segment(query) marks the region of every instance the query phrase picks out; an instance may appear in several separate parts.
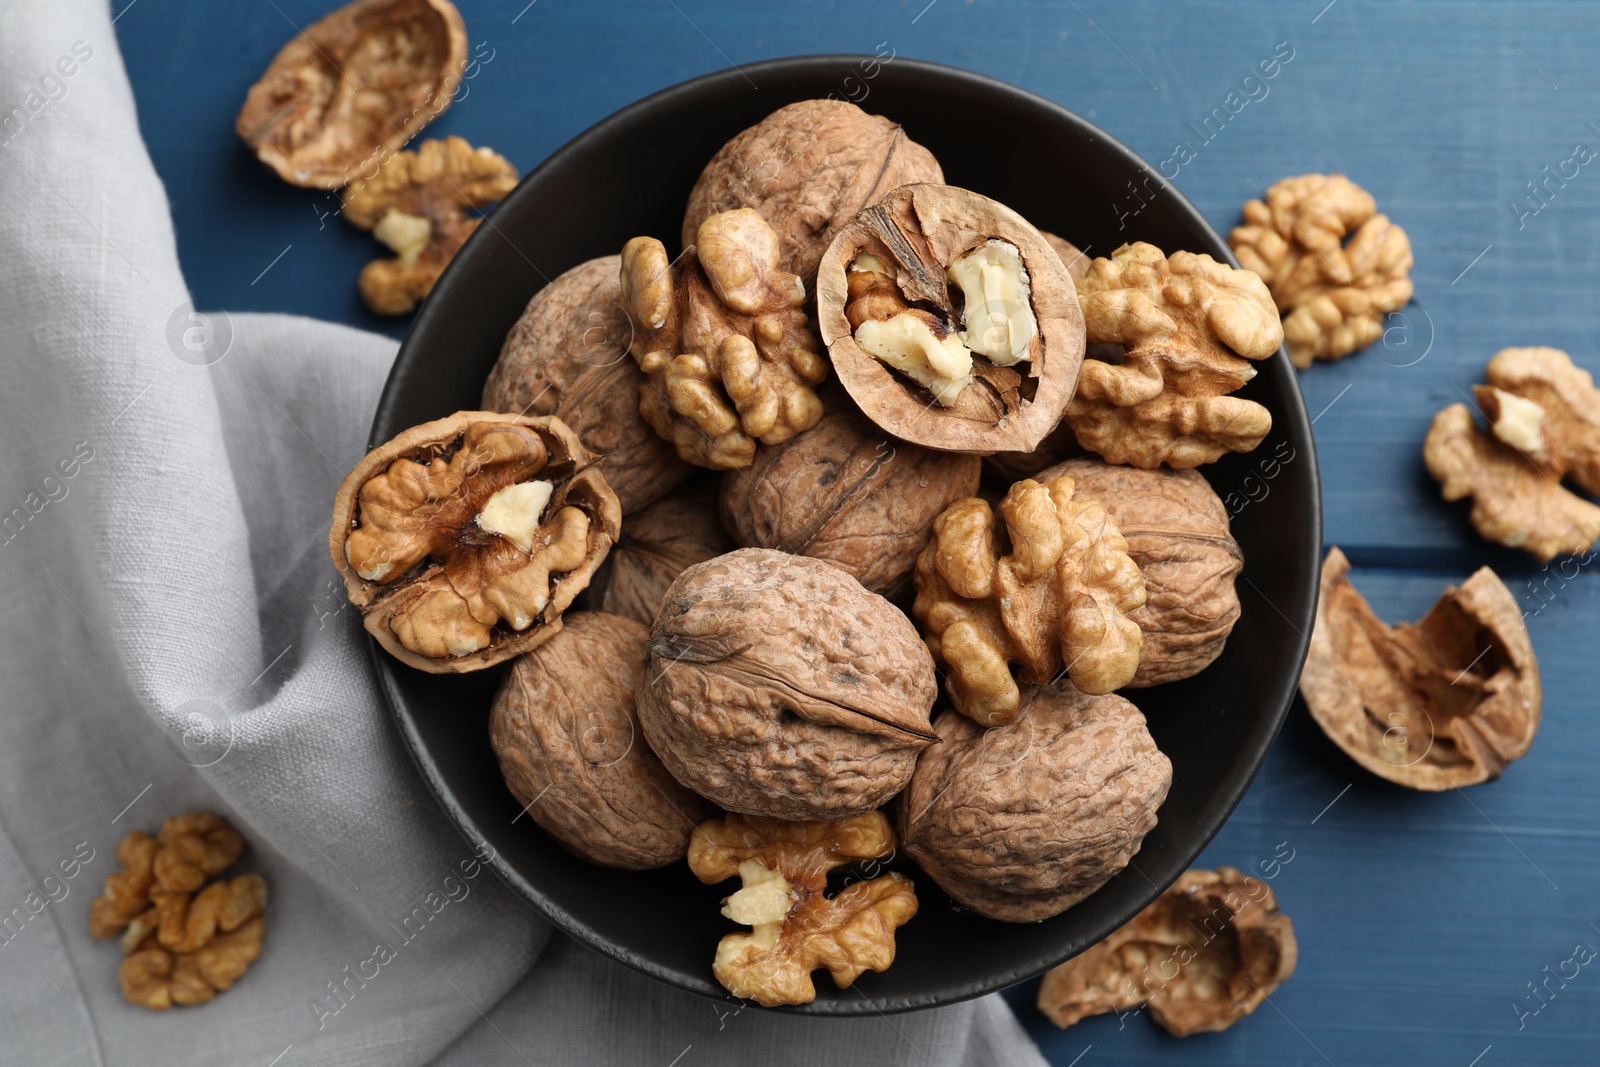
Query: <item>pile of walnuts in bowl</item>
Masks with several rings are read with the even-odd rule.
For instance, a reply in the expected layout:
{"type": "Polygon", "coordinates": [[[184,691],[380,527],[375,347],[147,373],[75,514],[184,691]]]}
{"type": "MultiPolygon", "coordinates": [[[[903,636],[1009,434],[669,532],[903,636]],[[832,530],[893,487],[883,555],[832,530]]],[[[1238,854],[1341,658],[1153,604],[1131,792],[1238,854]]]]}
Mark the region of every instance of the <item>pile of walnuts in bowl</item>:
{"type": "Polygon", "coordinates": [[[893,963],[896,931],[917,913],[916,879],[927,877],[959,905],[999,922],[1039,922],[1081,902],[1124,868],[1155,824],[1173,773],[1137,706],[1137,690],[1197,675],[1218,657],[1241,611],[1233,584],[1244,563],[1223,503],[1196,468],[1262,442],[1272,415],[1237,392],[1284,341],[1279,309],[1262,278],[1204,255],[1137,242],[1093,260],[985,195],[945,185],[938,161],[893,123],[842,101],[809,100],[784,107],[726,144],[690,191],[678,255],[657,235],[637,235],[613,255],[574,266],[532,297],[485,385],[481,407],[409,429],[364,457],[337,492],[329,548],[369,632],[398,660],[432,673],[472,671],[511,661],[490,713],[490,737],[508,788],[537,824],[579,858],[632,871],[679,863],[707,885],[739,880],[721,910],[737,926],[714,950],[713,973],[730,992],[766,1006],[811,1002],[817,968],[841,987],[893,963]],[[854,874],[835,892],[829,874],[854,874]]]}

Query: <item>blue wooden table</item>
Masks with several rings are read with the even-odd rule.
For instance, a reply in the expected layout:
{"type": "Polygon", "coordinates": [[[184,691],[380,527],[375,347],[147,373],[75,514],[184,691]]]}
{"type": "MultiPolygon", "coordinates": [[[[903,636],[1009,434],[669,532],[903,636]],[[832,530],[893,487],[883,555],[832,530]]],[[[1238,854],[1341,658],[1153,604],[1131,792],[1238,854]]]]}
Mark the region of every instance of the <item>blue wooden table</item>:
{"type": "MultiPolygon", "coordinates": [[[[1299,970],[1268,1004],[1228,1033],[1173,1041],[1143,1018],[1100,1017],[1058,1032],[1032,1009],[1035,982],[1013,991],[1019,1013],[1054,1064],[1479,1065],[1600,1063],[1600,964],[1550,980],[1579,945],[1600,949],[1600,610],[1600,580],[1588,572],[1571,577],[1475,539],[1462,506],[1442,504],[1419,459],[1431,414],[1461,398],[1499,347],[1537,344],[1563,347],[1588,369],[1600,371],[1600,164],[1528,193],[1582,144],[1600,152],[1600,7],[1479,2],[1112,3],[1095,0],[919,0],[756,4],[703,0],[460,0],[478,63],[461,101],[428,130],[495,147],[525,171],[590,124],[646,93],[710,70],[785,54],[889,51],[974,69],[1030,89],[1082,113],[1170,172],[1214,225],[1226,231],[1254,191],[1287,174],[1342,170],[1370,190],[1415,246],[1416,301],[1371,351],[1302,375],[1323,467],[1328,540],[1351,555],[1358,585],[1388,620],[1417,618],[1444,586],[1488,562],[1523,601],[1545,679],[1545,719],[1532,752],[1492,786],[1421,796],[1374,779],[1333,748],[1297,706],[1259,779],[1201,861],[1267,875],[1300,938],[1299,970]],[[1196,133],[1201,120],[1235,91],[1248,101],[1218,132],[1196,133]],[[1265,88],[1240,84],[1260,59],[1293,55],[1265,88]]],[[[353,280],[376,246],[332,215],[334,197],[281,184],[242,149],[230,131],[245,90],[288,36],[329,7],[329,0],[113,1],[149,150],[168,188],[183,264],[198,306],[296,312],[402,335],[405,322],[372,318],[358,303],[353,280]]]]}

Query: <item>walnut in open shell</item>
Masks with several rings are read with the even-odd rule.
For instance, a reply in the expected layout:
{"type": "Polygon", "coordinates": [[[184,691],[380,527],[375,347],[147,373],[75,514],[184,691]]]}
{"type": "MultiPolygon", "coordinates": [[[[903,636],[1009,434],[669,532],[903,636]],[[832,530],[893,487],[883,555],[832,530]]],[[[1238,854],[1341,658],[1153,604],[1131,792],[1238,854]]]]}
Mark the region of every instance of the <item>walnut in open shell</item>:
{"type": "Polygon", "coordinates": [[[331,556],[366,627],[386,650],[406,664],[434,673],[480,670],[537,646],[561,628],[561,614],[586,584],[617,538],[621,519],[618,501],[574,432],[557,418],[460,412],[407,430],[366,455],[347,476],[336,494],[329,542],[331,556]]]}
{"type": "Polygon", "coordinates": [[[1057,252],[1027,221],[1006,206],[969,191],[939,184],[901,187],[843,227],[824,255],[816,281],[819,329],[838,377],[862,411],[887,432],[906,441],[941,450],[982,454],[1000,451],[1030,451],[1057,426],[1073,393],[1084,352],[1084,321],[1072,280],[1057,252]]]}
{"type": "Polygon", "coordinates": [[[900,791],[911,776],[918,751],[936,739],[927,719],[937,692],[932,659],[909,620],[887,600],[868,591],[839,568],[821,561],[766,549],[741,549],[687,569],[671,586],[651,633],[637,708],[646,739],[678,781],[730,811],[789,819],[842,819],[874,810],[900,791]]]}

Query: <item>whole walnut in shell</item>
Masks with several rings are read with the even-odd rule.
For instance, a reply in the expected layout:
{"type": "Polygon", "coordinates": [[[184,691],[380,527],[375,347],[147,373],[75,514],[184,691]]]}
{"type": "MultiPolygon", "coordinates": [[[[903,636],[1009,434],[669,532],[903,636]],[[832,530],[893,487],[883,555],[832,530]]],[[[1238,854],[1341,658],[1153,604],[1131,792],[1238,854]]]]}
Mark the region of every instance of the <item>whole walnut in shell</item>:
{"type": "Polygon", "coordinates": [[[709,805],[672,779],[638,730],[635,700],[649,630],[633,620],[596,611],[567,615],[563,629],[535,651],[516,660],[497,693],[490,713],[489,736],[507,786],[529,816],[576,856],[603,866],[639,870],[662,866],[684,857],[693,825],[710,813],[709,805]]]}
{"type": "Polygon", "coordinates": [[[591,603],[603,611],[633,619],[648,627],[654,622],[670,584],[687,568],[738,548],[723,527],[717,515],[717,482],[708,478],[685,491],[676,492],[635,513],[625,514],[621,536],[590,585],[591,603]]]}
{"type": "Polygon", "coordinates": [[[757,209],[779,233],[782,268],[801,277],[808,286],[833,235],[858,212],[901,185],[943,181],[942,170],[930,152],[906,136],[898,125],[841,100],[817,99],[788,104],[730,140],[707,165],[690,194],[683,227],[683,246],[693,245],[699,226],[713,214],[741,207],[757,209]]]}
{"type": "Polygon", "coordinates": [[[673,583],[651,632],[638,708],[646,739],[678,781],[728,810],[787,819],[840,819],[872,811],[900,791],[911,776],[918,751],[935,740],[927,718],[937,693],[933,663],[915,629],[899,610],[830,563],[766,549],[742,549],[689,568],[673,583]]]}
{"type": "Polygon", "coordinates": [[[1231,535],[1228,512],[1222,500],[1198,471],[1115,467],[1092,457],[1066,461],[1040,474],[1040,480],[1071,476],[1079,493],[1104,505],[1128,544],[1128,554],[1141,569],[1147,594],[1145,603],[1128,616],[1144,631],[1138,670],[1127,686],[1135,688],[1175,681],[1198,673],[1218,658],[1242,610],[1234,585],[1243,565],[1241,548],[1231,535]]]}
{"type": "Polygon", "coordinates": [[[1092,894],[1126,866],[1152,828],[1171,783],[1171,762],[1156,747],[1136,706],[1116,695],[1089,696],[1069,687],[1029,687],[1023,692],[1019,716],[1006,725],[986,729],[962,715],[945,712],[933,725],[942,743],[926,749],[899,804],[899,828],[909,854],[948,895],[985,916],[1007,922],[1033,922],[1056,915],[1092,894]]]}
{"type": "Polygon", "coordinates": [[[890,438],[845,402],[830,412],[811,431],[783,445],[760,448],[750,469],[724,474],[720,505],[723,523],[742,546],[771,548],[833,562],[871,590],[891,597],[906,585],[938,514],[950,504],[977,491],[983,462],[976,456],[937,452],[890,438]]]}
{"type": "Polygon", "coordinates": [[[599,457],[600,468],[628,518],[679,485],[695,468],[679,459],[673,446],[655,433],[638,412],[639,395],[644,376],[628,353],[633,327],[620,305],[619,255],[592,259],[560,275],[533,296],[507,338],[483,388],[483,410],[558,417],[575,431],[586,448],[599,457]]]}

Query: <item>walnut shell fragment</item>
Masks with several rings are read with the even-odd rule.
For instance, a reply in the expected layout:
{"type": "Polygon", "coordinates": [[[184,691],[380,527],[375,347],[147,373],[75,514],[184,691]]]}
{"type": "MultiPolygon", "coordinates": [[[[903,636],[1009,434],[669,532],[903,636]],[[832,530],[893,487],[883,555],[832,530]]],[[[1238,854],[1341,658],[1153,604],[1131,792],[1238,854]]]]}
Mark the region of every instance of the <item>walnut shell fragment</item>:
{"type": "Polygon", "coordinates": [[[330,553],[366,628],[393,657],[432,674],[480,670],[535,647],[560,630],[561,614],[587,583],[619,535],[619,503],[575,433],[557,418],[460,412],[407,430],[367,454],[346,477],[336,495],[329,537],[330,553]]]}
{"type": "Polygon", "coordinates": [[[1073,243],[1051,232],[1040,230],[1039,232],[1057,253],[1063,264],[1067,269],[1070,277],[1076,282],[1086,276],[1092,263],[1091,257],[1087,256],[1073,243]]]}
{"type": "Polygon", "coordinates": [[[673,445],[659,437],[639,413],[638,404],[644,377],[628,353],[633,327],[620,304],[620,257],[612,255],[591,260],[561,274],[534,295],[508,336],[483,388],[482,407],[487,411],[556,416],[577,432],[586,449],[599,457],[600,467],[630,523],[637,511],[661,498],[686,479],[695,468],[679,459],[673,445]]]}
{"type": "Polygon", "coordinates": [[[684,857],[693,825],[711,812],[707,803],[675,782],[646,744],[638,728],[635,698],[649,630],[634,620],[597,612],[576,612],[565,617],[563,629],[530,654],[517,658],[497,693],[490,713],[489,738],[508,788],[530,817],[573,854],[599,865],[636,871],[663,866],[684,857]]]}
{"type": "Polygon", "coordinates": [[[983,462],[976,456],[937,452],[890,438],[847,404],[828,413],[811,431],[783,445],[761,447],[751,468],[724,474],[720,505],[723,523],[742,546],[774,549],[833,562],[870,590],[890,597],[906,586],[937,515],[950,504],[977,491],[983,462]]]}
{"type": "Polygon", "coordinates": [[[336,189],[378,165],[448,107],[467,65],[465,28],[459,12],[449,0],[358,0],[332,12],[300,31],[279,51],[259,81],[251,87],[236,121],[236,132],[284,181],[301,186],[336,189]]]}
{"type": "Polygon", "coordinates": [[[1058,426],[1076,384],[1084,350],[1083,316],[1068,271],[1053,247],[1015,211],[976,193],[944,185],[911,185],[896,190],[843,227],[822,258],[817,281],[819,331],[840,380],[860,409],[889,434],[925,447],[958,452],[1030,451],[1058,426]]]}
{"type": "Polygon", "coordinates": [[[687,568],[738,548],[717,517],[717,481],[707,481],[685,492],[675,493],[635,513],[625,513],[621,536],[591,583],[591,602],[603,611],[637,620],[648,628],[655,621],[671,583],[687,568]]]}
{"type": "Polygon", "coordinates": [[[741,549],[687,569],[671,586],[651,632],[638,708],[646,739],[678,781],[727,810],[788,819],[843,819],[875,809],[901,790],[912,774],[917,752],[936,739],[927,719],[938,690],[932,660],[912,625],[899,610],[831,564],[767,549],[741,549]]]}
{"type": "Polygon", "coordinates": [[[1088,696],[1071,686],[1025,688],[1018,717],[1008,724],[986,729],[962,715],[945,713],[934,724],[942,743],[925,751],[899,804],[899,828],[907,850],[929,876],[954,899],[987,917],[1008,922],[1034,922],[1056,915],[1092,894],[1127,865],[1155,824],[1171,783],[1171,762],[1156,747],[1136,706],[1116,695],[1088,696]]]}
{"type": "Polygon", "coordinates": [[[724,900],[723,916],[753,928],[749,934],[729,934],[720,941],[713,966],[715,976],[733,995],[767,1006],[810,1003],[816,996],[810,972],[825,967],[838,988],[848,988],[865,970],[885,971],[895,957],[894,931],[915,915],[918,905],[910,878],[896,872],[851,884],[832,897],[826,895],[828,872],[847,863],[891,856],[896,836],[883,813],[870,812],[840,821],[794,822],[731,813],[696,826],[689,845],[688,866],[701,881],[711,885],[740,875],[742,888],[724,900]]]}
{"type": "Polygon", "coordinates": [[[789,103],[727,142],[706,166],[690,194],[682,232],[683,246],[694,244],[701,224],[714,214],[738,208],[755,208],[779,234],[781,269],[797,275],[810,287],[823,254],[836,232],[859,212],[901,185],[943,181],[942,170],[930,152],[906,136],[900,126],[845,101],[820,99],[789,103]]]}
{"type": "Polygon", "coordinates": [[[1214,871],[1191,869],[1138,915],[1105,940],[1047,973],[1039,989],[1038,1009],[1063,1029],[1088,1016],[1148,1005],[1153,1020],[1175,1037],[1225,1030],[1257,1008],[1291,976],[1297,963],[1297,943],[1289,917],[1281,913],[1268,885],[1227,866],[1214,871]]]}
{"type": "Polygon", "coordinates": [[[1062,476],[1073,478],[1078,492],[1104,506],[1128,545],[1128,554],[1141,570],[1147,594],[1145,603],[1128,615],[1144,631],[1138,669],[1128,687],[1145,687],[1192,677],[1218,658],[1242,611],[1234,584],[1243,567],[1242,550],[1231,534],[1227,507],[1204,477],[1195,470],[1142,469],[1109,465],[1093,457],[1066,461],[1038,475],[1041,482],[1062,476]]]}
{"type": "Polygon", "coordinates": [[[1397,784],[1420,790],[1437,791],[1491,781],[1530,748],[1541,719],[1542,691],[1537,663],[1516,599],[1491,569],[1481,568],[1459,587],[1449,586],[1434,607],[1417,624],[1384,625],[1349,581],[1350,562],[1336,546],[1323,563],[1317,618],[1299,689],[1314,719],[1331,740],[1367,770],[1397,784]]]}
{"type": "Polygon", "coordinates": [[[377,314],[398,315],[411,311],[429,293],[449,262],[482,221],[480,214],[469,216],[466,209],[480,209],[506,196],[517,184],[517,170],[505,159],[485,146],[475,149],[459,136],[423,142],[416,152],[401,151],[388,158],[373,178],[354,180],[342,193],[342,215],[352,224],[371,233],[396,253],[396,258],[374,260],[361,271],[357,285],[366,305],[377,314]]]}
{"type": "Polygon", "coordinates": [[[1484,386],[1475,386],[1476,399],[1495,436],[1522,453],[1524,457],[1554,479],[1569,478],[1587,493],[1600,496],[1600,390],[1596,390],[1590,373],[1574,365],[1566,352],[1552,348],[1506,348],[1495,355],[1486,367],[1484,386]]]}
{"type": "Polygon", "coordinates": [[[936,661],[947,667],[946,689],[956,709],[984,726],[1003,725],[1019,714],[1019,690],[1009,665],[1017,663],[1022,681],[1041,686],[1064,674],[1082,692],[1102,695],[1127,684],[1137,672],[1143,640],[1141,629],[1129,616],[1147,600],[1144,581],[1117,526],[1100,502],[1076,497],[1073,479],[1059,478],[1043,483],[1027,479],[1012,486],[995,512],[981,497],[958,500],[935,520],[933,537],[917,561],[914,612],[936,661]]]}
{"type": "Polygon", "coordinates": [[[629,349],[646,377],[639,394],[639,413],[688,463],[719,470],[749,466],[757,443],[780,444],[817,423],[823,408],[812,388],[827,378],[828,362],[819,355],[804,312],[805,290],[800,278],[779,268],[778,237],[760,214],[748,208],[708,216],[677,261],[670,260],[661,241],[639,236],[625,244],[621,256],[621,301],[634,326],[629,349]]]}

